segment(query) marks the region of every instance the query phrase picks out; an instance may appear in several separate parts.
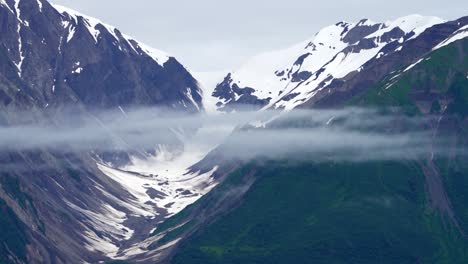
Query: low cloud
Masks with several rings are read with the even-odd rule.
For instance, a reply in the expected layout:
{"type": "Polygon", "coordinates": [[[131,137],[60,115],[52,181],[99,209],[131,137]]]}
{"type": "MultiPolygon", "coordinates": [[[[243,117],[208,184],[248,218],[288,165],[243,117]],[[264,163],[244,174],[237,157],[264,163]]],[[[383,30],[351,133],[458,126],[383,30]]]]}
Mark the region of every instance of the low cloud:
{"type": "Polygon", "coordinates": [[[245,111],[237,113],[213,115],[191,115],[151,108],[126,110],[126,111],[109,111],[97,113],[91,119],[76,115],[59,116],[56,120],[67,120],[67,125],[20,124],[0,127],[0,149],[13,151],[20,150],[52,149],[56,151],[95,151],[130,150],[138,148],[154,149],[159,145],[169,145],[187,141],[202,147],[222,143],[219,151],[224,157],[247,159],[258,157],[275,158],[305,158],[319,161],[328,159],[354,161],[386,159],[416,159],[428,157],[433,154],[439,155],[466,154],[463,149],[450,148],[449,139],[437,138],[427,128],[431,118],[414,118],[393,114],[382,114],[374,110],[352,108],[337,110],[300,110],[289,112],[270,111],[256,112],[245,111]],[[196,131],[204,131],[202,135],[196,131]]]}

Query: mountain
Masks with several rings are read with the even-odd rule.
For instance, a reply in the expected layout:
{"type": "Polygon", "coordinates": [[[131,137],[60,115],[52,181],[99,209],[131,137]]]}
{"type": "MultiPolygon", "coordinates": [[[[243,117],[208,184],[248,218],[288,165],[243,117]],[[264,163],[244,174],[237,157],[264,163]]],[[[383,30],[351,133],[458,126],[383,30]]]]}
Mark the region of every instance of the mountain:
{"type": "Polygon", "coordinates": [[[2,94],[3,107],[14,105],[17,97],[31,96],[39,107],[56,107],[68,103],[80,103],[87,107],[98,108],[124,107],[134,105],[162,105],[174,108],[185,108],[191,111],[199,111],[201,107],[201,95],[196,81],[176,59],[160,51],[151,48],[123,34],[117,29],[102,23],[98,20],[83,15],[63,7],[50,5],[48,2],[24,0],[14,1],[7,0],[1,2],[2,56],[1,75],[3,87],[9,85],[11,92],[4,88],[2,94]]]}
{"type": "MultiPolygon", "coordinates": [[[[185,169],[193,164],[179,164],[178,181],[177,185],[167,184],[157,192],[153,187],[164,181],[163,174],[157,181],[152,176],[133,171],[123,171],[136,162],[156,164],[153,157],[160,153],[174,153],[185,147],[179,136],[190,134],[181,127],[173,135],[174,145],[165,146],[156,144],[147,146],[132,145],[111,132],[105,135],[107,149],[78,148],[65,145],[60,148],[44,146],[33,149],[20,147],[4,148],[0,151],[0,263],[93,263],[109,261],[136,240],[142,240],[161,221],[208,190],[194,185],[209,180],[210,175],[185,174],[185,169]],[[174,202],[175,195],[181,199],[174,202]]],[[[0,0],[0,124],[1,128],[22,127],[29,133],[28,127],[46,127],[59,130],[62,126],[76,128],[83,124],[106,128],[108,120],[102,119],[102,112],[123,118],[134,108],[162,108],[191,115],[203,113],[202,93],[197,80],[173,57],[150,47],[95,19],[63,7],[52,5],[44,0],[0,0]]],[[[167,174],[178,173],[166,168],[167,174]]]]}
{"type": "MultiPolygon", "coordinates": [[[[358,53],[364,56],[355,70],[342,77],[330,79],[330,83],[317,86],[306,100],[285,105],[286,109],[296,106],[303,109],[344,109],[348,107],[360,107],[374,109],[381,113],[391,113],[401,117],[417,117],[424,121],[416,126],[430,134],[430,148],[424,150],[418,158],[410,158],[415,154],[409,151],[398,158],[379,158],[377,150],[369,154],[374,158],[357,161],[339,159],[338,153],[329,153],[330,157],[322,160],[307,157],[307,152],[294,154],[304,157],[296,159],[289,153],[278,158],[259,158],[246,161],[240,160],[218,186],[201,199],[161,225],[156,234],[163,243],[172,243],[171,263],[466,263],[468,243],[466,236],[468,228],[465,188],[468,184],[466,156],[468,119],[468,30],[468,17],[433,25],[420,32],[411,33],[401,41],[399,37],[377,50],[372,50],[372,57],[366,52],[358,53]],[[433,147],[439,141],[443,142],[446,154],[435,152],[433,147]]],[[[295,122],[285,115],[285,122],[271,121],[264,126],[255,128],[267,131],[280,126],[287,128],[308,126],[305,120],[295,122]]],[[[377,129],[384,129],[388,136],[416,125],[388,120],[377,129]]],[[[206,161],[222,156],[223,146],[220,146],[206,161]]],[[[330,118],[326,126],[338,125],[344,120],[330,118]]],[[[306,87],[308,79],[300,82],[293,87],[306,87]]],[[[222,106],[226,111],[235,109],[227,103],[222,106]]],[[[343,54],[332,57],[330,65],[343,54]]],[[[264,70],[255,69],[251,77],[264,70]]],[[[345,66],[336,69],[349,71],[345,66]]],[[[414,135],[409,142],[418,140],[414,135]]],[[[352,51],[346,58],[355,56],[352,51]]],[[[269,63],[266,71],[272,71],[269,63]]],[[[265,104],[265,108],[277,105],[265,104]]],[[[228,159],[225,164],[233,164],[228,159]]],[[[219,92],[223,82],[217,88],[219,92]]]]}
{"type": "MultiPolygon", "coordinates": [[[[173,57],[150,47],[93,18],[43,0],[0,0],[0,127],[4,132],[13,127],[20,137],[44,131],[29,128],[46,128],[49,132],[67,127],[84,138],[98,134],[101,141],[82,148],[58,137],[59,147],[43,145],[41,136],[36,148],[13,146],[0,149],[0,263],[382,263],[464,263],[468,257],[466,194],[468,169],[463,151],[467,146],[468,110],[467,17],[448,22],[432,17],[408,16],[385,24],[363,20],[355,24],[342,22],[324,29],[312,39],[287,50],[261,55],[237,71],[230,73],[215,87],[200,87],[199,81],[173,57]],[[327,152],[327,159],[317,160],[301,152],[274,157],[258,157],[245,152],[249,144],[233,140],[243,131],[264,132],[280,128],[292,133],[294,128],[307,128],[317,124],[292,118],[292,109],[344,109],[348,107],[369,108],[383,114],[390,113],[400,117],[369,132],[383,131],[389,136],[416,127],[429,132],[431,141],[422,154],[409,153],[395,159],[340,160],[337,153],[327,152]],[[243,108],[284,110],[279,118],[257,125],[238,127],[221,143],[215,140],[217,136],[192,121],[188,127],[157,111],[162,108],[190,119],[204,113],[206,103],[209,111],[239,111],[243,108]],[[109,128],[127,128],[134,137],[145,137],[132,127],[134,114],[144,111],[136,121],[149,129],[154,138],[142,146],[109,128]],[[432,146],[442,139],[447,155],[439,155],[432,146]],[[232,141],[245,157],[230,156],[232,141]],[[170,143],[160,143],[157,138],[166,134],[170,143]],[[402,122],[419,117],[424,123],[402,122]],[[165,121],[171,125],[160,124],[153,130],[152,123],[165,121]],[[81,130],[82,126],[95,128],[91,131],[81,130]],[[195,144],[198,137],[204,144],[195,144]]],[[[339,129],[344,120],[327,118],[326,126],[339,129]]],[[[420,134],[411,134],[411,143],[419,143],[420,134]]],[[[209,80],[215,75],[200,73],[200,79],[209,80]]],[[[229,119],[236,116],[216,115],[216,120],[229,119]]]]}
{"type": "Polygon", "coordinates": [[[417,15],[412,15],[383,23],[377,23],[364,19],[356,23],[341,22],[322,29],[312,38],[287,49],[265,53],[253,58],[238,69],[228,74],[216,87],[212,95],[217,99],[220,110],[229,111],[247,105],[253,105],[257,108],[278,108],[290,110],[306,102],[318,92],[332,89],[335,84],[346,81],[347,77],[364,70],[371,61],[382,59],[392,54],[399,53],[411,42],[418,38],[427,29],[444,21],[435,17],[425,17],[417,15]]]}

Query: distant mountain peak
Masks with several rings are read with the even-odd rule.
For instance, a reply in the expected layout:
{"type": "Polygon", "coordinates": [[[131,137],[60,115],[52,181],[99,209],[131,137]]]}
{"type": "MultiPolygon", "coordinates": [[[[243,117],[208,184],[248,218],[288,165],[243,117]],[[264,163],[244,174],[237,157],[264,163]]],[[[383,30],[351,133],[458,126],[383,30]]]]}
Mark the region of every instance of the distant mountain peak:
{"type": "Polygon", "coordinates": [[[261,54],[251,59],[237,70],[230,72],[228,78],[223,79],[214,91],[213,96],[218,98],[218,107],[225,111],[230,111],[241,105],[252,104],[259,108],[279,108],[292,109],[304,103],[314,96],[315,92],[328,86],[335,80],[342,78],[351,73],[361,71],[366,63],[375,58],[380,58],[391,52],[399,52],[406,42],[417,37],[428,28],[445,21],[436,17],[416,15],[409,15],[390,21],[379,23],[366,19],[362,19],[356,23],[340,22],[326,27],[317,32],[314,37],[284,50],[274,51],[261,54]],[[390,49],[390,45],[395,47],[390,49]]]}

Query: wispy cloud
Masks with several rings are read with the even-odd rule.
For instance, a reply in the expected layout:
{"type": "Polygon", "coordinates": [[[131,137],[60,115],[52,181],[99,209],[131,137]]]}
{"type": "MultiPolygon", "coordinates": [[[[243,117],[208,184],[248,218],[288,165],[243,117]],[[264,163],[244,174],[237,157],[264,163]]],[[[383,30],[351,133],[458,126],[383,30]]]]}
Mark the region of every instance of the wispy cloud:
{"type": "MultiPolygon", "coordinates": [[[[189,139],[202,146],[224,141],[220,149],[225,157],[247,159],[258,157],[277,158],[306,158],[319,161],[333,159],[354,161],[384,159],[406,159],[427,157],[433,153],[445,155],[453,151],[443,138],[434,138],[432,132],[424,130],[431,118],[411,118],[400,115],[381,114],[373,110],[352,108],[337,110],[299,110],[286,113],[277,111],[252,112],[248,111],[236,113],[216,115],[191,115],[151,108],[142,108],[125,111],[109,111],[98,113],[92,118],[85,119],[81,116],[67,115],[58,118],[68,120],[67,125],[47,125],[27,124],[0,127],[0,148],[6,150],[31,150],[47,148],[62,151],[79,151],[129,149],[141,148],[146,149],[154,149],[158,144],[171,145],[189,139]],[[196,137],[196,131],[202,127],[204,132],[203,137],[196,137]]],[[[457,149],[458,154],[465,151],[457,149]]]]}

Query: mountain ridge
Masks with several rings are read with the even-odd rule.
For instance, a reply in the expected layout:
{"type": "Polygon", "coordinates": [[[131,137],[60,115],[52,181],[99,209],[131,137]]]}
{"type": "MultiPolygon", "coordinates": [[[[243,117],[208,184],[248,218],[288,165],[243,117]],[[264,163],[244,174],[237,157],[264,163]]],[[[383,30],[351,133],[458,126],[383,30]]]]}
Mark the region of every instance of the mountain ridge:
{"type": "MultiPolygon", "coordinates": [[[[440,156],[429,150],[420,159],[408,160],[402,155],[401,159],[376,161],[348,162],[332,159],[324,162],[304,158],[297,161],[289,154],[280,159],[260,158],[239,163],[235,170],[226,176],[212,192],[165,223],[159,234],[178,245],[173,250],[173,256],[164,263],[272,263],[307,262],[312,259],[318,263],[347,263],[350,259],[357,263],[412,263],[416,262],[431,263],[463,262],[466,258],[466,222],[463,190],[458,186],[466,186],[466,137],[468,100],[466,96],[468,68],[466,28],[468,17],[430,27],[400,47],[398,41],[384,49],[386,56],[375,56],[365,63],[363,69],[331,82],[327,87],[296,107],[300,109],[345,109],[349,107],[363,107],[390,114],[427,118],[422,127],[432,135],[432,140],[445,138],[447,147],[453,155],[440,156]],[[406,208],[402,215],[396,208],[406,208]],[[375,200],[375,205],[366,204],[375,200]],[[380,217],[388,213],[393,216],[380,217]]],[[[199,164],[199,169],[217,159],[220,164],[234,162],[228,158],[223,161],[223,144],[199,164]]],[[[259,125],[247,126],[247,130],[276,128],[279,124],[274,120],[259,125]]],[[[285,127],[308,126],[308,118],[297,122],[285,120],[285,127]]],[[[397,122],[388,122],[389,131],[409,128],[399,126],[397,122]]],[[[331,117],[325,125],[340,124],[343,120],[331,117]]],[[[253,94],[251,86],[246,93],[233,95],[238,102],[242,96],[253,94]]],[[[242,104],[236,108],[226,107],[225,111],[239,111],[246,107],[242,104]]],[[[227,86],[228,93],[243,89],[227,86]]],[[[286,120],[289,112],[287,108],[284,114],[286,120]]]]}
{"type": "MultiPolygon", "coordinates": [[[[299,262],[312,259],[325,263],[332,258],[339,263],[351,260],[415,262],[441,260],[435,252],[453,261],[464,255],[450,251],[467,250],[460,232],[468,228],[463,187],[468,185],[460,176],[468,170],[456,152],[446,160],[431,152],[427,159],[391,162],[372,161],[357,165],[331,159],[324,162],[295,160],[290,156],[281,161],[259,159],[245,160],[229,157],[227,143],[201,147],[190,142],[190,136],[201,127],[167,127],[174,144],[162,145],[148,141],[148,146],[135,145],[111,132],[105,134],[108,145],[105,149],[9,149],[0,151],[0,233],[0,263],[93,263],[119,261],[150,263],[218,263],[224,259],[227,263],[274,263],[299,262]],[[350,230],[342,219],[349,219],[355,229],[350,230]]],[[[341,22],[324,29],[313,40],[300,43],[280,54],[273,52],[254,59],[239,72],[229,73],[217,87],[205,87],[205,95],[199,81],[173,57],[146,45],[95,19],[66,8],[54,6],[43,0],[0,0],[0,122],[1,127],[29,124],[58,129],[64,124],[80,125],[88,122],[104,128],[130,120],[133,108],[168,109],[188,118],[216,109],[204,105],[218,103],[219,111],[264,110],[275,109],[284,114],[295,108],[328,109],[354,107],[375,107],[381,111],[395,111],[402,115],[420,115],[429,118],[423,127],[433,132],[435,139],[449,133],[453,138],[448,147],[464,146],[468,112],[466,46],[468,17],[446,23],[434,17],[407,16],[385,24],[362,20],[354,24],[341,22]],[[103,111],[117,118],[116,122],[100,117],[103,111]]],[[[308,126],[307,122],[279,122],[274,120],[257,125],[253,124],[237,128],[231,136],[240,131],[269,129],[273,126],[308,126]]],[[[147,112],[144,119],[137,119],[141,124],[161,119],[147,112]]],[[[331,127],[340,122],[332,117],[325,124],[331,127]]],[[[156,139],[163,131],[151,130],[156,139]]],[[[399,130],[397,123],[389,131],[399,130]]]]}
{"type": "Polygon", "coordinates": [[[377,23],[364,19],[354,24],[342,22],[326,27],[318,32],[313,39],[306,40],[287,49],[261,54],[251,59],[237,70],[229,73],[217,86],[212,96],[218,99],[218,109],[226,108],[229,112],[229,105],[242,105],[255,104],[259,108],[281,108],[292,109],[308,99],[317,89],[325,89],[332,81],[341,79],[355,71],[359,71],[365,63],[373,58],[380,58],[386,55],[390,50],[380,52],[386,46],[393,45],[396,52],[408,41],[415,38],[425,30],[444,21],[435,17],[425,17],[418,15],[411,15],[382,23],[377,23]]]}

